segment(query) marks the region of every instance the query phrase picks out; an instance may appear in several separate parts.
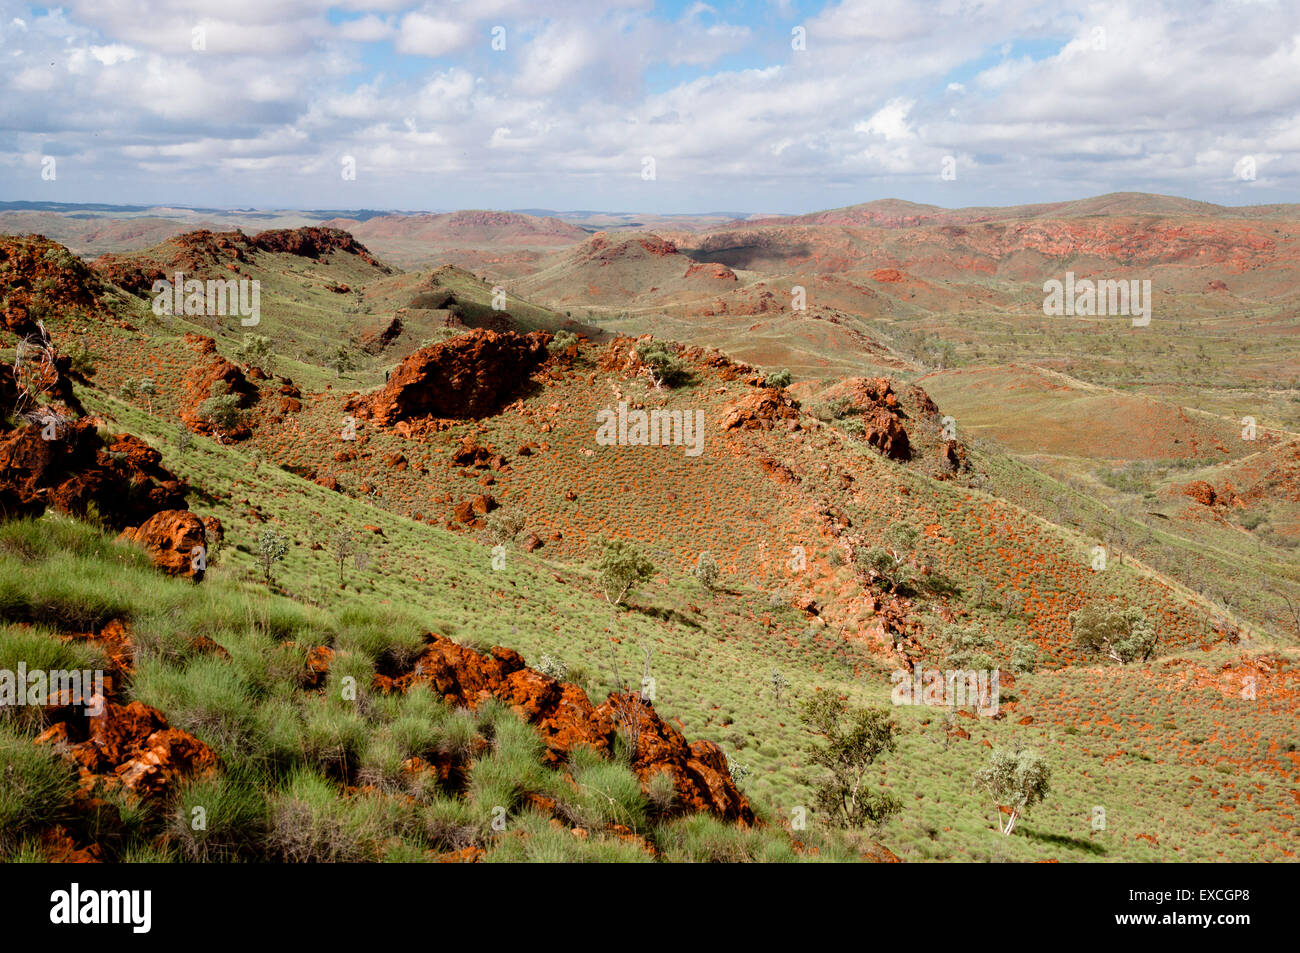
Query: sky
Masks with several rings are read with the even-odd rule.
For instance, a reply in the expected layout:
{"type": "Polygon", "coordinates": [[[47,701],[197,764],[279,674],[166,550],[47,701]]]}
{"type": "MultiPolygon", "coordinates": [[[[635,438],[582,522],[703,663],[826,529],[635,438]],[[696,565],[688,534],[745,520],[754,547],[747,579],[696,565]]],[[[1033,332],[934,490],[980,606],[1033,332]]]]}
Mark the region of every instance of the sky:
{"type": "Polygon", "coordinates": [[[72,0],[54,8],[0,0],[0,199],[235,208],[382,209],[583,209],[656,213],[798,213],[893,197],[951,207],[1057,201],[1117,191],[1160,192],[1230,205],[1300,201],[1300,3],[1295,0],[1149,0],[1105,3],[1064,0],[761,0],[706,3],[689,0],[447,0],[443,2],[268,0],[72,0]]]}

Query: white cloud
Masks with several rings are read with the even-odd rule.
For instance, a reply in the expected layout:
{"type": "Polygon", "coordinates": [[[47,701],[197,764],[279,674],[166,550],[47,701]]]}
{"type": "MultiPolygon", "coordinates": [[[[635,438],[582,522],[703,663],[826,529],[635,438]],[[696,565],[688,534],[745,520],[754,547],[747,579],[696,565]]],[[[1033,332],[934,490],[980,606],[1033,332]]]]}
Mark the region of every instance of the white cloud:
{"type": "Polygon", "coordinates": [[[463,21],[432,16],[422,13],[411,13],[402,18],[395,47],[398,53],[430,57],[440,57],[461,47],[468,43],[472,34],[470,27],[463,21]]]}
{"type": "Polygon", "coordinates": [[[1255,155],[1259,171],[1248,200],[1286,200],[1300,180],[1300,4],[1173,0],[1110,4],[1081,0],[832,1],[806,17],[808,52],[788,49],[794,7],[777,2],[738,14],[734,5],[698,3],[670,21],[645,0],[610,2],[595,12],[581,0],[428,0],[341,0],[341,19],[316,0],[228,0],[197,21],[187,0],[69,0],[62,6],[19,18],[0,12],[6,56],[0,58],[0,92],[10,133],[0,144],[0,165],[13,168],[47,146],[63,156],[57,189],[76,187],[75,169],[91,169],[124,200],[212,201],[208,192],[223,182],[236,203],[323,204],[319,189],[339,190],[338,155],[358,156],[359,180],[329,202],[414,207],[428,203],[427,174],[457,174],[444,192],[454,204],[531,206],[607,200],[611,207],[789,208],[826,206],[886,194],[948,203],[964,196],[984,204],[1141,187],[1222,201],[1246,201],[1230,170],[1242,155],[1255,155]],[[960,178],[929,195],[943,155],[960,156],[960,178]],[[641,155],[655,155],[660,178],[652,190],[638,178],[641,155]],[[495,23],[507,26],[508,50],[492,52],[489,31],[495,23]],[[205,30],[206,50],[192,49],[194,27],[205,30]],[[1028,167],[1038,194],[1023,195],[1028,167]]]}
{"type": "Polygon", "coordinates": [[[915,104],[914,100],[898,98],[890,101],[865,122],[858,123],[854,128],[856,132],[883,136],[886,141],[915,138],[915,136],[907,121],[908,114],[915,104]]]}

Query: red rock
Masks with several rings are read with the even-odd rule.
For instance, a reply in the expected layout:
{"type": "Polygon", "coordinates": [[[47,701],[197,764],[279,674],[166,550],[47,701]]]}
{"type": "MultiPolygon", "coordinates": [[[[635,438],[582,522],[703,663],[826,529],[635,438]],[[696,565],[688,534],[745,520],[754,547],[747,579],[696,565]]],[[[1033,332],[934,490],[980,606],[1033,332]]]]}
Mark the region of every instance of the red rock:
{"type": "Polygon", "coordinates": [[[507,462],[503,456],[490,447],[478,444],[476,437],[472,434],[468,434],[462,440],[461,445],[452,453],[451,462],[453,466],[481,469],[501,469],[507,462]]]}
{"type": "Polygon", "coordinates": [[[107,700],[102,714],[92,717],[85,714],[84,709],[64,709],[53,713],[62,719],[36,739],[37,743],[62,743],[68,756],[80,766],[82,787],[89,787],[102,780],[111,786],[120,785],[143,798],[149,798],[168,792],[178,780],[215,771],[217,761],[215,753],[202,742],[185,731],[170,727],[160,712],[136,700],[124,706],[107,700]]]}
{"type": "Polygon", "coordinates": [[[141,523],[160,510],[185,508],[185,486],[158,463],[159,454],[137,438],[127,435],[118,436],[106,448],[98,432],[96,418],[81,418],[63,426],[56,440],[44,440],[41,426],[30,424],[0,435],[0,510],[11,516],[40,514],[49,506],[74,516],[84,517],[93,505],[106,525],[117,529],[141,523]]]}
{"type": "Polygon", "coordinates": [[[738,280],[736,274],[726,265],[718,263],[692,263],[687,269],[684,278],[700,277],[712,280],[720,280],[734,282],[738,280]]]}
{"type": "Polygon", "coordinates": [[[208,543],[204,521],[187,510],[166,510],[155,514],[138,528],[129,528],[122,533],[120,538],[138,544],[148,551],[156,567],[169,575],[186,577],[201,580],[205,570],[194,568],[195,550],[201,550],[206,557],[208,543]]]}
{"type": "Polygon", "coordinates": [[[350,233],[340,229],[317,226],[307,226],[291,229],[274,229],[261,232],[251,238],[250,243],[255,248],[277,253],[283,253],[320,260],[338,252],[355,255],[364,262],[387,273],[391,270],[374,258],[365,246],[356,241],[350,233]]]}
{"type": "Polygon", "coordinates": [[[799,414],[799,403],[786,395],[783,390],[775,388],[764,388],[756,393],[748,395],[735,404],[726,408],[722,413],[721,429],[757,429],[770,430],[776,420],[797,419],[799,414]]]}
{"type": "Polygon", "coordinates": [[[387,384],[376,394],[356,398],[348,403],[348,409],[384,424],[419,418],[480,418],[494,413],[524,384],[531,373],[547,359],[546,346],[552,336],[546,332],[519,333],[478,329],[418,351],[408,357],[393,371],[387,384]]]}
{"type": "Polygon", "coordinates": [[[426,648],[405,673],[395,676],[376,675],[375,685],[383,691],[405,691],[427,684],[453,705],[474,708],[489,697],[502,700],[537,729],[547,748],[548,761],[560,763],[574,746],[585,745],[608,756],[620,729],[636,737],[636,754],[632,767],[644,784],[661,771],[671,776],[677,793],[676,812],[708,811],[729,820],[752,824],[755,817],[745,797],[735,786],[727,769],[726,756],[717,745],[703,740],[689,746],[679,731],[660,719],[650,702],[642,702],[638,694],[612,695],[601,706],[594,706],[580,688],[570,683],[562,683],[527,667],[518,652],[497,646],[484,656],[439,635],[428,635],[426,648]]]}

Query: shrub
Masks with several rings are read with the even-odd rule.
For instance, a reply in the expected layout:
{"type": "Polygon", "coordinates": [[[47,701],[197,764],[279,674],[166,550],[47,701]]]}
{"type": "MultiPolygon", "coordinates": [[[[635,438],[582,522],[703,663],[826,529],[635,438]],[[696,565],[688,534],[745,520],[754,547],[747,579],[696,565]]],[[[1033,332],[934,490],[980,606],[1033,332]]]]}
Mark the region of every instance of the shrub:
{"type": "Polygon", "coordinates": [[[646,369],[656,390],[666,386],[672,388],[680,386],[687,382],[690,376],[686,363],[672,351],[665,342],[651,341],[637,347],[637,356],[646,369]]]}
{"type": "Polygon", "coordinates": [[[887,792],[871,793],[867,786],[867,771],[880,755],[895,750],[898,727],[884,708],[850,707],[833,692],[819,692],[802,706],[801,721],[824,741],[810,743],[806,750],[810,764],[822,768],[827,774],[812,780],[817,806],[834,821],[848,827],[861,828],[869,824],[879,824],[901,809],[901,804],[887,792]]]}
{"type": "Polygon", "coordinates": [[[219,380],[213,383],[209,392],[209,397],[199,405],[198,415],[209,422],[220,431],[229,431],[239,426],[243,422],[245,411],[240,405],[239,395],[230,393],[229,386],[226,382],[219,380]]]}
{"type": "Polygon", "coordinates": [[[271,338],[266,336],[254,334],[245,334],[241,344],[236,350],[235,354],[237,361],[246,367],[255,367],[269,374],[273,370],[274,356],[271,338]]]}
{"type": "Polygon", "coordinates": [[[573,332],[565,330],[558,330],[553,336],[551,341],[548,346],[549,353],[554,354],[560,353],[579,343],[577,335],[573,332]]]}
{"type": "Polygon", "coordinates": [[[596,567],[599,577],[602,594],[611,605],[619,605],[635,586],[652,578],[655,572],[655,566],[636,546],[624,541],[605,541],[601,556],[596,567]]]}
{"type": "Polygon", "coordinates": [[[289,545],[289,538],[273,528],[267,526],[262,532],[258,540],[258,548],[257,557],[263,571],[265,580],[268,585],[272,584],[272,569],[275,563],[283,559],[287,553],[289,545]]]}
{"type": "Polygon", "coordinates": [[[700,553],[697,563],[692,572],[696,579],[708,590],[713,590],[717,588],[720,574],[720,570],[717,562],[711,554],[706,551],[700,553]]]}
{"type": "Polygon", "coordinates": [[[792,381],[792,375],[788,369],[784,369],[780,371],[771,373],[767,375],[764,382],[766,387],[773,388],[784,388],[789,386],[792,381]]]}
{"type": "Polygon", "coordinates": [[[1074,632],[1075,641],[1084,651],[1114,660],[1122,665],[1136,660],[1147,661],[1154,651],[1158,638],[1155,626],[1140,609],[1131,606],[1121,609],[1112,606],[1093,604],[1071,613],[1069,619],[1074,632]]]}
{"type": "Polygon", "coordinates": [[[1050,768],[1043,756],[1035,750],[1026,748],[998,748],[991,753],[989,764],[975,774],[973,783],[991,796],[998,806],[1007,806],[1011,809],[1007,821],[1001,832],[1009,837],[1019,817],[1030,807],[1045,798],[1050,790],[1050,768]]]}
{"type": "Polygon", "coordinates": [[[560,659],[547,653],[543,653],[537,665],[537,671],[558,681],[566,681],[568,673],[568,665],[560,659]]]}
{"type": "Polygon", "coordinates": [[[943,645],[947,661],[955,668],[967,670],[988,670],[993,668],[995,663],[987,650],[993,646],[993,639],[973,624],[964,626],[954,625],[945,625],[940,632],[940,638],[943,645]]]}
{"type": "Polygon", "coordinates": [[[1010,662],[1010,668],[1015,674],[1032,673],[1038,664],[1039,652],[1035,645],[1028,643],[1019,643],[1013,650],[1010,662]]]}
{"type": "Polygon", "coordinates": [[[517,538],[525,529],[525,519],[522,513],[512,508],[499,508],[488,514],[485,520],[486,531],[493,544],[502,544],[510,542],[517,538]]]}

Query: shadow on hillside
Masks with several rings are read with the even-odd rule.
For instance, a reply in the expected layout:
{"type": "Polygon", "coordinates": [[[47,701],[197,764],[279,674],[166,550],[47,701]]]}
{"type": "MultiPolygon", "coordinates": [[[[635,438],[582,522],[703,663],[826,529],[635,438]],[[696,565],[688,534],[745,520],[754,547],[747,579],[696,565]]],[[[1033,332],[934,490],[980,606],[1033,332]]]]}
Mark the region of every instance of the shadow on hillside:
{"type": "Polygon", "coordinates": [[[732,268],[738,268],[744,270],[761,270],[763,264],[774,260],[807,259],[811,258],[813,253],[812,247],[806,243],[782,245],[744,245],[706,251],[695,249],[678,248],[681,253],[694,261],[702,263],[720,263],[732,268]]]}
{"type": "Polygon", "coordinates": [[[215,505],[219,502],[218,498],[204,488],[191,485],[186,495],[187,501],[191,503],[197,502],[206,507],[210,507],[215,505]]]}
{"type": "Polygon", "coordinates": [[[627,603],[629,611],[634,611],[651,618],[666,622],[675,622],[694,629],[700,629],[702,625],[694,619],[672,608],[649,606],[643,606],[627,603]]]}
{"type": "Polygon", "coordinates": [[[1055,834],[1039,833],[1027,827],[1022,829],[1026,837],[1050,845],[1075,849],[1099,856],[1105,856],[1108,852],[1104,846],[1087,839],[1055,834]]]}

